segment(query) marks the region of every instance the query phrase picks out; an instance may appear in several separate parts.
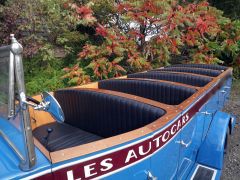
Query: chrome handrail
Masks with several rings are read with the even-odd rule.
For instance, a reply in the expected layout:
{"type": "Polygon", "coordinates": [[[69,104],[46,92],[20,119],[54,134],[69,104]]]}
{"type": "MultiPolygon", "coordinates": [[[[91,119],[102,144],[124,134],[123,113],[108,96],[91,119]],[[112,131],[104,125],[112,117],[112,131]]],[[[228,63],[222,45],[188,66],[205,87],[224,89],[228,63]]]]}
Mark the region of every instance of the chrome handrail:
{"type": "Polygon", "coordinates": [[[4,132],[0,130],[0,136],[4,137],[3,138],[8,144],[17,155],[20,159],[21,161],[25,161],[24,157],[23,156],[20,152],[16,147],[5,134],[4,132]]]}
{"type": "MultiPolygon", "coordinates": [[[[8,117],[9,119],[13,117],[14,117],[15,113],[15,85],[14,70],[15,72],[14,65],[14,55],[12,51],[8,51],[10,52],[9,56],[10,54],[9,65],[9,90],[8,107],[8,117]]],[[[13,34],[12,36],[11,34],[11,38],[14,38],[13,34]]]]}
{"type": "Polygon", "coordinates": [[[20,96],[19,101],[20,105],[20,109],[19,113],[22,118],[22,126],[24,141],[25,155],[25,159],[21,161],[20,166],[20,167],[23,171],[27,171],[31,169],[36,163],[36,159],[35,148],[33,138],[29,112],[28,107],[24,102],[26,101],[26,95],[25,97],[26,92],[24,79],[24,75],[22,59],[22,54],[23,50],[22,45],[18,43],[13,34],[11,34],[11,54],[12,52],[14,58],[12,58],[14,62],[13,65],[13,69],[11,69],[11,72],[15,78],[9,78],[11,79],[9,92],[11,88],[10,96],[12,102],[12,98],[14,104],[14,98],[15,95],[14,90],[14,79],[15,79],[17,87],[18,87],[18,93],[20,96]],[[14,75],[15,72],[15,77],[14,75]]]}

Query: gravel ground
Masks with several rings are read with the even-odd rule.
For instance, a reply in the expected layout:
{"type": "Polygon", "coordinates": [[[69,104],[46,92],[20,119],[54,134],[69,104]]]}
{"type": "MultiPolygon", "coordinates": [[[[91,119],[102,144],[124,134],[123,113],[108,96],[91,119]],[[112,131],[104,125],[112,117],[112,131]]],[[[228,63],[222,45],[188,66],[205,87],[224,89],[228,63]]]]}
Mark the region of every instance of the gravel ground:
{"type": "Polygon", "coordinates": [[[226,106],[224,110],[226,112],[233,114],[237,117],[236,125],[232,136],[231,137],[226,158],[225,159],[224,166],[221,179],[224,180],[240,180],[240,80],[234,82],[232,88],[231,97],[228,104],[226,106]]]}

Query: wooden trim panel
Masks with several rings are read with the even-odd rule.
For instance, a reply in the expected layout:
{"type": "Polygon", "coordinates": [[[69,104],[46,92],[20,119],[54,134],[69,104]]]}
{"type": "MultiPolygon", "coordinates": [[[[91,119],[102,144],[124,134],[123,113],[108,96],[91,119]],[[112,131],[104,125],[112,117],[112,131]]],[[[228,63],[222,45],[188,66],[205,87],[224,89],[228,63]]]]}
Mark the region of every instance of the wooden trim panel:
{"type": "Polygon", "coordinates": [[[45,156],[47,159],[51,161],[50,152],[37,140],[34,136],[33,140],[34,138],[34,143],[38,148],[45,156]]]}

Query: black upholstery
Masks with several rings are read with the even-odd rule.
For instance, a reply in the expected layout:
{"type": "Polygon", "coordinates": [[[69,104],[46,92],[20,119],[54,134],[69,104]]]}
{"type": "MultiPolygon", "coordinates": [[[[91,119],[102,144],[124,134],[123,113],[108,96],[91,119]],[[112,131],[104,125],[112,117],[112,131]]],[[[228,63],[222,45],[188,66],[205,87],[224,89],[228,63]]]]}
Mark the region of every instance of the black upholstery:
{"type": "Polygon", "coordinates": [[[50,152],[88,143],[123,133],[139,128],[154,121],[165,114],[165,111],[159,108],[122,97],[120,97],[92,91],[71,89],[73,90],[61,90],[55,92],[55,97],[59,102],[65,114],[65,122],[62,124],[56,123],[52,123],[38,127],[33,132],[33,134],[50,152]],[[47,129],[52,127],[52,131],[49,136],[47,146],[46,143],[47,129]]]}
{"type": "Polygon", "coordinates": [[[159,69],[151,70],[154,71],[167,71],[180,72],[184,72],[203,75],[214,77],[215,77],[221,74],[221,71],[217,70],[203,69],[199,68],[195,68],[181,67],[166,67],[168,68],[159,69]]]}
{"type": "Polygon", "coordinates": [[[161,102],[166,104],[175,105],[179,104],[196,92],[196,90],[194,89],[189,88],[181,86],[172,85],[172,84],[156,82],[143,80],[120,79],[119,79],[114,79],[110,80],[107,80],[99,82],[99,88],[104,89],[113,90],[135,95],[150,99],[161,102]]]}
{"type": "Polygon", "coordinates": [[[88,143],[102,139],[102,137],[96,135],[82,130],[64,123],[60,124],[60,123],[56,122],[44,125],[37,128],[33,131],[33,135],[44,145],[46,145],[46,148],[51,152],[80,145],[88,143]],[[49,135],[48,140],[48,144],[46,141],[47,133],[47,129],[50,128],[53,130],[49,135]]]}
{"type": "Polygon", "coordinates": [[[210,69],[215,70],[226,70],[227,68],[227,67],[219,65],[207,64],[175,64],[177,65],[173,65],[165,67],[166,68],[177,67],[181,67],[196,68],[210,69]]]}
{"type": "Polygon", "coordinates": [[[64,112],[65,116],[65,123],[69,124],[75,127],[77,127],[83,130],[97,135],[104,138],[109,137],[130,131],[141,127],[152,122],[158,118],[165,114],[165,111],[159,108],[122,97],[91,91],[71,89],[72,90],[61,90],[55,92],[55,96],[62,108],[64,112]]]}
{"type": "Polygon", "coordinates": [[[200,87],[204,86],[209,83],[212,79],[212,78],[196,76],[194,75],[181,74],[171,73],[156,71],[150,71],[152,72],[139,73],[131,74],[126,77],[131,78],[143,78],[154,79],[171,81],[176,82],[182,83],[194,86],[200,87]]]}

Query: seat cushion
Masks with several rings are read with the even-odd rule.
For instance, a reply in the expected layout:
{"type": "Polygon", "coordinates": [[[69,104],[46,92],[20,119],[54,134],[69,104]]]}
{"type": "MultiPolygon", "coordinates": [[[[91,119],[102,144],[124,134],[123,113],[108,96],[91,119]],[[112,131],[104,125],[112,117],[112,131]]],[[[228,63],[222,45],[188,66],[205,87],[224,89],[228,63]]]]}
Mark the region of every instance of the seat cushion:
{"type": "Polygon", "coordinates": [[[188,98],[197,91],[194,89],[185,87],[162,82],[156,82],[143,80],[139,79],[140,80],[124,79],[112,79],[110,80],[106,80],[99,82],[99,88],[104,89],[113,90],[135,95],[154,100],[163,103],[171,105],[177,105],[179,104],[188,98]]]}
{"type": "Polygon", "coordinates": [[[151,72],[138,73],[132,74],[130,74],[126,77],[131,78],[141,78],[154,79],[171,81],[176,82],[182,83],[194,86],[200,87],[204,86],[209,83],[212,79],[211,77],[202,77],[197,75],[181,74],[171,73],[167,72],[155,71],[149,71],[151,72]]]}
{"type": "Polygon", "coordinates": [[[177,65],[173,65],[165,67],[166,68],[177,67],[181,67],[196,68],[201,68],[206,69],[219,70],[223,71],[227,69],[227,67],[219,65],[211,64],[175,64],[177,65]]]}
{"type": "Polygon", "coordinates": [[[84,131],[80,129],[67,124],[63,123],[62,124],[54,122],[54,123],[47,124],[39,127],[34,130],[33,133],[34,137],[36,138],[51,152],[59,150],[76,146],[89,143],[95,141],[99,140],[103,138],[94,134],[84,131]],[[47,129],[51,128],[52,130],[48,137],[48,142],[46,142],[46,138],[48,134],[47,129]]]}
{"type": "Polygon", "coordinates": [[[156,120],[165,114],[165,112],[163,109],[146,104],[130,99],[123,97],[92,91],[80,89],[66,89],[64,90],[59,90],[54,93],[55,96],[62,108],[65,116],[65,123],[69,124],[73,126],[100,136],[106,138],[113,136],[131,131],[144,126],[156,120]]]}
{"type": "Polygon", "coordinates": [[[180,67],[166,67],[162,69],[156,69],[151,71],[165,71],[163,72],[168,71],[179,72],[183,72],[197,74],[204,75],[208,76],[215,77],[221,74],[221,71],[217,70],[207,69],[198,68],[180,67]]]}

